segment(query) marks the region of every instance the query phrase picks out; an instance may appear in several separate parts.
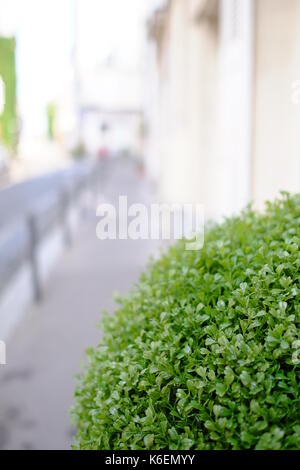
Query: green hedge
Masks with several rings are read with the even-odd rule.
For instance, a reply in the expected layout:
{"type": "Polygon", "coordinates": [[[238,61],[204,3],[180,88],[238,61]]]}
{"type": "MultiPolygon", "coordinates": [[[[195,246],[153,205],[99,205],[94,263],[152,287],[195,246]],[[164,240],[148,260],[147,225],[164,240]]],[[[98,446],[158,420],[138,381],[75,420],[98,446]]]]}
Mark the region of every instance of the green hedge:
{"type": "Polygon", "coordinates": [[[299,382],[300,340],[299,335],[300,313],[300,254],[300,195],[292,196],[284,193],[281,199],[267,205],[265,215],[260,215],[247,208],[242,214],[210,229],[207,233],[204,248],[200,251],[185,251],[183,241],[173,247],[142,276],[139,284],[128,297],[122,298],[118,312],[104,320],[104,336],[97,349],[88,351],[89,365],[78,382],[72,416],[77,427],[74,448],[93,449],[287,449],[300,448],[300,386],[299,382]]]}

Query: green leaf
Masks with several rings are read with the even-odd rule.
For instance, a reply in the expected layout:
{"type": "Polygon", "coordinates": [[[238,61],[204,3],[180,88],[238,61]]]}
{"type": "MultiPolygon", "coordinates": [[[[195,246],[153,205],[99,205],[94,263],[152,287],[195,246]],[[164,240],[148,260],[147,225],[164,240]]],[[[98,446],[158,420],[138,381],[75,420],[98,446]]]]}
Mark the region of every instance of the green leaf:
{"type": "Polygon", "coordinates": [[[251,378],[247,371],[243,371],[240,375],[240,378],[244,386],[248,387],[249,386],[251,382],[251,378]]]}
{"type": "Polygon", "coordinates": [[[151,449],[152,445],[153,447],[154,439],[154,434],[149,434],[144,437],[144,442],[145,446],[147,449],[151,449]]]}
{"type": "Polygon", "coordinates": [[[216,391],[217,395],[221,396],[222,397],[224,396],[226,392],[226,388],[223,383],[217,383],[216,386],[216,391]]]}

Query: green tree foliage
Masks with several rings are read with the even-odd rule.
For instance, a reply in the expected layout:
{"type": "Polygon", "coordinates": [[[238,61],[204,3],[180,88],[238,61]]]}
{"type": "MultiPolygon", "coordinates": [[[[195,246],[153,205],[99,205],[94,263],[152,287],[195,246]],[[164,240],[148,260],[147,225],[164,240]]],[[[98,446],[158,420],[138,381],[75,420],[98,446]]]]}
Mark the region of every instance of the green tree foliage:
{"type": "Polygon", "coordinates": [[[4,83],[5,89],[5,106],[3,112],[0,116],[0,139],[9,149],[13,148],[16,142],[17,124],[16,97],[16,78],[15,55],[15,47],[16,45],[15,38],[0,37],[0,75],[4,83]]]}
{"type": "Polygon", "coordinates": [[[55,139],[54,138],[55,119],[56,115],[56,111],[55,104],[51,102],[51,103],[48,104],[46,108],[47,124],[47,128],[48,138],[51,140],[55,139]]]}
{"type": "Polygon", "coordinates": [[[91,449],[294,449],[300,447],[300,301],[300,195],[292,196],[283,194],[281,199],[267,205],[265,213],[260,215],[249,208],[240,215],[213,227],[207,232],[204,248],[200,251],[185,251],[183,241],[173,247],[159,261],[153,262],[130,295],[120,300],[120,307],[114,315],[105,318],[103,339],[97,348],[88,352],[89,365],[78,381],[72,413],[77,429],[74,448],[91,449]]]}

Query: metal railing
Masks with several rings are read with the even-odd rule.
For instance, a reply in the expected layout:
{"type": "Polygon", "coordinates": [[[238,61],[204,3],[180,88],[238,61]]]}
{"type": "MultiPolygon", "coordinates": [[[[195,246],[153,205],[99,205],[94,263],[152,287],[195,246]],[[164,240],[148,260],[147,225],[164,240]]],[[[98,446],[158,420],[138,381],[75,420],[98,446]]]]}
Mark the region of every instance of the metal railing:
{"type": "Polygon", "coordinates": [[[97,192],[101,173],[100,163],[94,163],[85,166],[81,171],[76,171],[66,179],[66,181],[53,191],[49,191],[27,208],[22,216],[10,222],[0,230],[0,297],[22,265],[28,262],[31,272],[33,297],[37,301],[42,300],[43,292],[38,255],[39,247],[51,232],[57,228],[61,230],[65,246],[70,246],[72,242],[72,228],[70,220],[70,212],[72,208],[80,212],[80,198],[87,191],[97,192]]]}

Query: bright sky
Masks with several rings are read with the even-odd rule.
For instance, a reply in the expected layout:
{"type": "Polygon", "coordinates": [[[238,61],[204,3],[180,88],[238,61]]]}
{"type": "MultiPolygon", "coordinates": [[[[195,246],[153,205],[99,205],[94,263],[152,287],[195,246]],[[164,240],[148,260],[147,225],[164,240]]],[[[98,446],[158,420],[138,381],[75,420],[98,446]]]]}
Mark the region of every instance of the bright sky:
{"type": "Polygon", "coordinates": [[[140,38],[142,26],[143,1],[139,0],[77,0],[78,6],[78,15],[80,19],[79,40],[81,46],[79,52],[81,63],[88,66],[95,65],[106,58],[109,54],[113,54],[117,60],[126,66],[132,67],[136,67],[139,56],[140,38]]]}
{"type": "Polygon", "coordinates": [[[60,93],[72,77],[72,51],[75,34],[75,12],[77,3],[78,59],[80,69],[86,71],[94,69],[110,56],[115,63],[125,68],[137,70],[139,65],[141,37],[143,24],[142,17],[145,3],[139,0],[0,0],[0,33],[8,33],[16,31],[17,39],[18,99],[21,114],[27,127],[40,131],[45,127],[45,108],[48,102],[60,93]]]}

